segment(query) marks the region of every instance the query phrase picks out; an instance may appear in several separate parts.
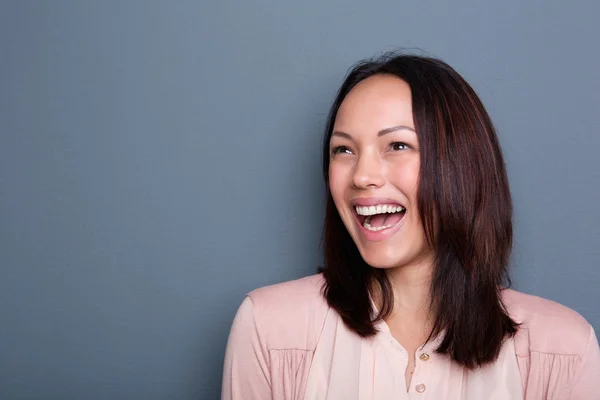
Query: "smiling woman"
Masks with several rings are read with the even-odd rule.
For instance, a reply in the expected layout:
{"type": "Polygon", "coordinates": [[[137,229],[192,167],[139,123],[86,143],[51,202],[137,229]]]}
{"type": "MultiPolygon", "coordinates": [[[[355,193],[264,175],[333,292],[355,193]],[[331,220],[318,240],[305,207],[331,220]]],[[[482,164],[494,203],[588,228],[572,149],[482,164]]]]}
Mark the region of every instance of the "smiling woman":
{"type": "Polygon", "coordinates": [[[255,290],[244,300],[233,323],[227,348],[222,399],[408,399],[424,397],[439,399],[600,399],[595,381],[600,377],[600,352],[593,328],[577,313],[556,303],[507,289],[507,266],[512,243],[512,204],[506,171],[498,139],[484,106],[468,83],[446,63],[432,58],[393,54],[359,63],[347,76],[331,108],[323,142],[323,172],[328,191],[324,231],[324,267],[319,275],[255,290]]]}

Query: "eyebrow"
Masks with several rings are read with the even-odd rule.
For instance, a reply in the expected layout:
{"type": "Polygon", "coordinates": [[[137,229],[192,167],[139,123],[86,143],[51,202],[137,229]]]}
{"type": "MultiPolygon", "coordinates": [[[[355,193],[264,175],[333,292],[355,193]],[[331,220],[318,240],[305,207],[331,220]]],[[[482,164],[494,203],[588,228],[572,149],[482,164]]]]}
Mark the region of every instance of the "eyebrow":
{"type": "MultiPolygon", "coordinates": [[[[408,126],[402,125],[392,127],[383,129],[378,132],[377,135],[379,137],[386,135],[386,134],[401,130],[408,130],[414,132],[416,131],[412,128],[408,126]]],[[[351,135],[347,133],[340,131],[334,131],[331,136],[340,136],[348,139],[352,139],[351,135]]]]}

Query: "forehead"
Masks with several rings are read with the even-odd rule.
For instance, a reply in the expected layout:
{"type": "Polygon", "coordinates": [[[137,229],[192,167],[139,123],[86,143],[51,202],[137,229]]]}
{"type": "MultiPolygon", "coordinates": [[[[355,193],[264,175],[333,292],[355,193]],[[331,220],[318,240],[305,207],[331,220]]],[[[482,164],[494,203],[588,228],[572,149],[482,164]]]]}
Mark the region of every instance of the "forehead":
{"type": "Polygon", "coordinates": [[[397,125],[406,125],[414,128],[412,113],[412,100],[410,86],[404,81],[392,75],[375,75],[360,82],[350,91],[341,104],[336,116],[335,128],[361,131],[366,130],[378,130],[397,125]]]}

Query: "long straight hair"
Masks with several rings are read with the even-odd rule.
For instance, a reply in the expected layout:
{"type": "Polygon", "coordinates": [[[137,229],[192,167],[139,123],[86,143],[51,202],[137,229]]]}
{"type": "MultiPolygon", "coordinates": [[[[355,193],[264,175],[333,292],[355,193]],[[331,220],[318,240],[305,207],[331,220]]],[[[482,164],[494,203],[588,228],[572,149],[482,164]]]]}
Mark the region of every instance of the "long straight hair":
{"type": "Polygon", "coordinates": [[[502,284],[509,283],[507,269],[512,243],[512,204],[508,181],[501,150],[493,124],[481,101],[466,80],[446,63],[437,59],[415,55],[387,54],[378,58],[360,62],[347,75],[330,110],[323,141],[323,174],[328,189],[323,239],[324,266],[321,270],[325,279],[324,295],[329,305],[337,311],[348,328],[363,337],[376,335],[375,323],[391,316],[394,300],[391,285],[384,270],[369,266],[363,259],[342,221],[333,201],[329,187],[329,143],[338,110],[343,100],[356,84],[371,76],[379,74],[393,75],[406,82],[411,88],[413,117],[421,151],[417,203],[427,242],[434,250],[435,258],[430,290],[431,298],[430,310],[435,319],[428,340],[443,333],[443,338],[436,351],[450,356],[453,361],[471,370],[496,360],[505,337],[514,335],[519,325],[509,317],[501,301],[502,284]],[[379,286],[382,304],[375,318],[370,300],[374,283],[379,286]]]}

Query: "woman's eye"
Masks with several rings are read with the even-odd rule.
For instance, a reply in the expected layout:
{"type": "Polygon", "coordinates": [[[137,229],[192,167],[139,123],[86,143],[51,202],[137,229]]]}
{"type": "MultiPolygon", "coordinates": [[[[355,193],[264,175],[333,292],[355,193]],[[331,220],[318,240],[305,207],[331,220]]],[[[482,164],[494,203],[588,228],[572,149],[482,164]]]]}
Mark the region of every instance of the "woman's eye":
{"type": "Polygon", "coordinates": [[[392,142],[390,145],[391,149],[395,151],[405,150],[409,147],[406,143],[400,142],[392,142]]]}
{"type": "Polygon", "coordinates": [[[344,146],[336,146],[331,150],[332,155],[342,154],[343,153],[350,154],[351,152],[351,151],[348,147],[344,146]]]}

